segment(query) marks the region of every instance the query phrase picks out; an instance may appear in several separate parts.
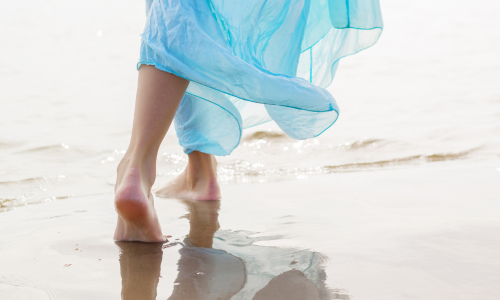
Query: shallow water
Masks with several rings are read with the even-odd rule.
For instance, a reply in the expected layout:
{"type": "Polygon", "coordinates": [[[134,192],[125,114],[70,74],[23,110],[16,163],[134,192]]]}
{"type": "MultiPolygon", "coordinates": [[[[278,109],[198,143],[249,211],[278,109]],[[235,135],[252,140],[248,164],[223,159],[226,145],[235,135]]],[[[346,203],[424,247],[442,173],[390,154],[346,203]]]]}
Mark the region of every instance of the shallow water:
{"type": "Polygon", "coordinates": [[[256,299],[281,300],[344,299],[400,300],[405,299],[495,300],[499,298],[500,259],[498,253],[500,242],[500,187],[496,184],[500,178],[499,172],[490,168],[491,163],[500,164],[499,159],[491,161],[444,162],[400,169],[318,175],[312,180],[303,180],[225,185],[225,198],[219,202],[183,202],[178,200],[157,198],[155,202],[164,234],[169,236],[169,243],[149,246],[136,243],[116,243],[111,239],[116,219],[111,194],[73,198],[9,210],[0,214],[0,299],[120,299],[149,299],[167,299],[256,299]]]}
{"type": "MultiPolygon", "coordinates": [[[[495,17],[500,11],[500,5],[495,2],[481,0],[479,4],[464,2],[457,6],[453,1],[406,3],[391,0],[382,2],[386,28],[378,44],[363,52],[343,60],[333,84],[329,88],[341,107],[341,117],[333,127],[316,139],[301,141],[289,139],[280,132],[276,125],[269,123],[247,130],[240,145],[231,156],[220,159],[220,179],[223,184],[272,181],[286,179],[304,179],[319,173],[362,171],[384,168],[405,167],[448,160],[485,159],[500,156],[500,85],[500,41],[495,38],[500,27],[495,17]]],[[[112,189],[115,168],[127,145],[130,132],[137,73],[135,67],[144,15],[142,1],[24,1],[0,3],[0,32],[5,41],[0,50],[0,102],[0,203],[2,211],[15,206],[106,192],[112,189]]],[[[171,129],[166,139],[159,158],[158,183],[163,183],[182,170],[186,160],[171,129]]]]}
{"type": "MultiPolygon", "coordinates": [[[[198,248],[193,253],[181,254],[185,246],[189,246],[189,204],[161,199],[156,200],[165,234],[174,235],[164,249],[148,249],[146,258],[138,245],[115,245],[111,239],[115,218],[111,202],[116,166],[127,146],[131,128],[137,75],[135,67],[144,15],[142,0],[67,1],[57,0],[0,1],[0,129],[0,294],[15,299],[110,299],[119,297],[123,279],[143,273],[149,287],[157,285],[158,300],[172,296],[175,280],[185,275],[182,261],[192,262],[201,255],[199,268],[223,277],[233,273],[235,282],[244,274],[247,280],[238,299],[249,299],[277,276],[291,270],[300,270],[324,299],[499,299],[500,291],[496,285],[500,268],[498,257],[500,151],[500,42],[498,38],[500,3],[489,1],[383,1],[382,6],[386,29],[377,45],[342,61],[330,90],[341,107],[340,119],[319,138],[303,141],[290,140],[271,122],[248,130],[232,156],[219,158],[219,173],[224,195],[218,218],[221,228],[214,233],[213,246],[217,251],[208,255],[198,248]],[[215,270],[217,259],[233,266],[231,270],[215,270]],[[124,277],[119,268],[134,270],[124,277]],[[236,258],[243,260],[244,272],[236,258]],[[158,280],[158,260],[162,271],[158,280]]],[[[183,170],[186,159],[172,129],[163,143],[158,162],[158,186],[183,170]]],[[[287,273],[285,282],[291,282],[302,275],[287,273]]],[[[200,282],[213,290],[222,284],[200,282]]]]}
{"type": "MultiPolygon", "coordinates": [[[[112,228],[101,216],[114,214],[108,205],[103,205],[102,195],[98,201],[84,201],[86,209],[80,210],[82,202],[64,206],[56,206],[55,210],[36,213],[37,218],[30,218],[29,214],[17,215],[16,229],[6,235],[19,234],[35,224],[39,233],[44,233],[44,245],[34,250],[24,246],[27,241],[10,239],[0,250],[4,252],[0,259],[4,268],[0,282],[0,297],[7,299],[86,299],[90,296],[98,299],[115,298],[121,293],[122,299],[251,299],[301,299],[332,299],[341,294],[326,286],[325,257],[322,253],[303,249],[261,246],[257,243],[276,240],[277,236],[259,236],[254,232],[243,230],[234,231],[220,226],[219,219],[221,201],[198,202],[163,200],[158,203],[158,208],[163,210],[162,223],[168,223],[169,243],[155,243],[113,242],[104,235],[112,228]],[[100,210],[100,216],[87,226],[92,230],[77,230],[74,223],[87,219],[94,209],[100,210]],[[39,260],[45,265],[45,277],[39,277],[40,267],[39,260]],[[21,251],[12,255],[13,244],[21,251]],[[15,265],[29,272],[17,272],[15,265]],[[12,263],[22,256],[24,262],[12,263]],[[282,296],[273,297],[277,293],[282,296]]],[[[222,218],[222,226],[229,222],[222,218]]],[[[2,233],[6,233],[4,227],[0,225],[2,233]]],[[[16,217],[15,213],[6,217],[16,217]]],[[[222,211],[230,210],[231,205],[222,211]]]]}

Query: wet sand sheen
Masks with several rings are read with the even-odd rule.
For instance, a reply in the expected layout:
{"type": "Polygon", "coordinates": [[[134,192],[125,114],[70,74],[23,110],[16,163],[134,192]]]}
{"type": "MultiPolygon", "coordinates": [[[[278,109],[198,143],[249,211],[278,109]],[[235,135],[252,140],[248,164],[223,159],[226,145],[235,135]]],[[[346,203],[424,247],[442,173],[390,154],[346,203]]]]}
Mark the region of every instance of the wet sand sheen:
{"type": "MultiPolygon", "coordinates": [[[[165,233],[173,236],[168,243],[160,245],[125,244],[112,242],[116,216],[112,207],[114,175],[129,139],[137,77],[135,66],[144,17],[142,1],[19,1],[0,1],[0,32],[5,39],[0,81],[0,299],[105,299],[134,298],[138,294],[159,299],[201,295],[226,296],[232,299],[289,298],[294,286],[309,294],[292,293],[302,298],[365,300],[412,299],[499,300],[500,194],[500,134],[499,45],[498,40],[500,2],[481,0],[457,4],[451,0],[410,2],[387,0],[382,5],[386,29],[377,46],[343,61],[330,90],[341,106],[341,116],[336,125],[315,140],[297,141],[285,137],[274,124],[247,130],[238,149],[229,157],[221,158],[219,174],[224,186],[220,210],[169,199],[155,199],[165,233]]],[[[158,163],[160,185],[182,170],[186,160],[172,131],[165,140],[158,163]]]]}
{"type": "Polygon", "coordinates": [[[443,162],[416,168],[362,173],[342,173],[318,176],[311,180],[289,181],[224,187],[226,196],[222,201],[195,203],[171,199],[155,199],[165,233],[172,236],[167,244],[114,243],[111,238],[114,227],[114,215],[111,194],[79,199],[68,199],[45,204],[24,207],[4,213],[0,229],[2,240],[0,247],[0,298],[5,299],[115,299],[121,295],[126,299],[133,299],[137,293],[159,299],[214,299],[222,295],[232,299],[281,299],[275,295],[290,297],[291,286],[301,286],[299,299],[428,299],[430,295],[438,299],[498,299],[500,292],[495,282],[500,276],[500,261],[497,254],[500,239],[496,233],[500,228],[500,190],[496,184],[500,174],[493,166],[500,164],[499,160],[484,162],[443,162]]]}

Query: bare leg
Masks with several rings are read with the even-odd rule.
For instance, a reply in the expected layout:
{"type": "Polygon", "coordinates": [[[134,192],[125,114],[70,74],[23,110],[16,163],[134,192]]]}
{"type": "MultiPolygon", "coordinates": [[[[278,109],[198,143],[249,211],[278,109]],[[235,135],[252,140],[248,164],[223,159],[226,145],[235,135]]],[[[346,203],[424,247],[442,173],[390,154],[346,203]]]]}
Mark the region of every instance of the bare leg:
{"type": "Polygon", "coordinates": [[[156,177],[156,166],[157,154],[161,143],[174,117],[175,113],[189,83],[187,80],[159,70],[152,66],[142,65],[139,71],[138,87],[132,133],[130,144],[124,157],[117,167],[117,181],[115,187],[115,206],[118,213],[118,220],[114,238],[121,241],[159,242],[164,240],[158,220],[151,193],[151,189],[156,177]]]}
{"type": "Polygon", "coordinates": [[[168,183],[163,187],[155,191],[156,196],[171,197],[175,197],[196,200],[219,200],[221,196],[220,193],[220,189],[217,180],[217,163],[214,156],[212,155],[196,151],[194,151],[188,155],[189,160],[186,169],[176,178],[172,181],[168,183]]]}

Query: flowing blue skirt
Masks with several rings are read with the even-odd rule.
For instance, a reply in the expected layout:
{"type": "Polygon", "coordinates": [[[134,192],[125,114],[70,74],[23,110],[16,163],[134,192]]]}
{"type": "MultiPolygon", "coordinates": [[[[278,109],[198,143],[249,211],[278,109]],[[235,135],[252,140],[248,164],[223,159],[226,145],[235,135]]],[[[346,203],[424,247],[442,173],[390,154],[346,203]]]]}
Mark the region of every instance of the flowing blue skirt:
{"type": "Polygon", "coordinates": [[[356,53],[373,45],[378,39],[382,31],[383,24],[378,0],[208,0],[146,0],[147,21],[142,37],[141,51],[138,69],[142,64],[153,65],[159,69],[187,79],[190,83],[176,114],[174,122],[180,144],[186,153],[197,151],[217,155],[228,155],[239,144],[243,129],[274,120],[287,135],[295,139],[305,139],[318,136],[333,124],[338,118],[339,110],[334,98],[325,88],[332,82],[340,58],[356,53]]]}

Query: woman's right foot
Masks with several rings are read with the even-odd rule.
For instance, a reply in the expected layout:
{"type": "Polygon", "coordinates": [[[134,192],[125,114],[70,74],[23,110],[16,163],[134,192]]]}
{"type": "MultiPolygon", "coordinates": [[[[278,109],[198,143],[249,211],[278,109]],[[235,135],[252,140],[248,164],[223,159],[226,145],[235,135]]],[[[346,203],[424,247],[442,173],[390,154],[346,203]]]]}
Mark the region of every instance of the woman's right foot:
{"type": "Polygon", "coordinates": [[[152,183],[147,182],[145,174],[141,174],[140,168],[132,167],[128,160],[121,162],[118,168],[118,174],[117,183],[115,189],[115,208],[118,214],[118,221],[114,236],[114,239],[120,241],[160,242],[165,242],[161,229],[153,202],[153,198],[150,191],[152,183]]]}
{"type": "Polygon", "coordinates": [[[155,191],[155,195],[162,197],[170,197],[194,200],[219,200],[221,197],[220,188],[217,179],[217,163],[213,155],[212,155],[195,151],[189,154],[189,162],[184,172],[161,188],[155,191]]]}

